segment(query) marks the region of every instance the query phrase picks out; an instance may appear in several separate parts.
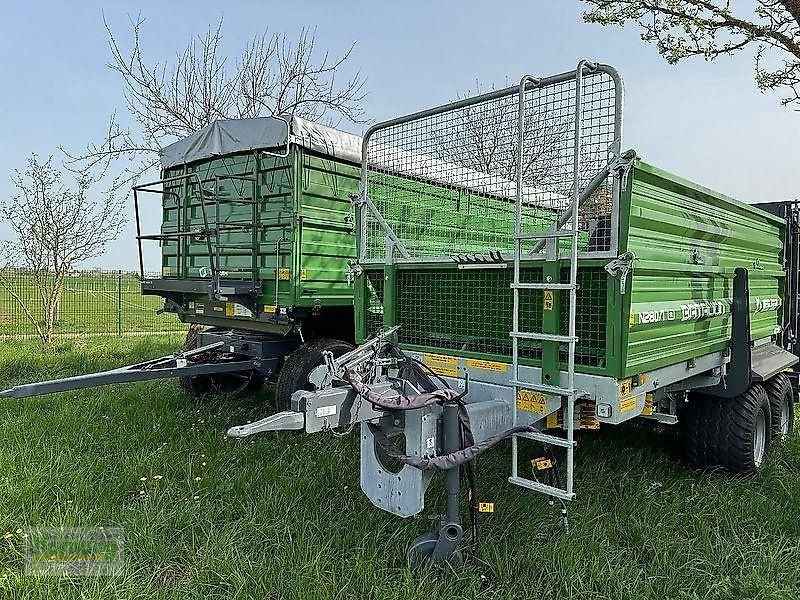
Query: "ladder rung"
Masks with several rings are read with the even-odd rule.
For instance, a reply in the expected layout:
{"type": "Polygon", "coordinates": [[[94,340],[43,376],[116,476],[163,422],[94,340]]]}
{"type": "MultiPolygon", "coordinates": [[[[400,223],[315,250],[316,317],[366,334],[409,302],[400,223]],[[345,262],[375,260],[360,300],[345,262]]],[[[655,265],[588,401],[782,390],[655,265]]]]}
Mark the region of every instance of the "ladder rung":
{"type": "Polygon", "coordinates": [[[564,438],[559,437],[539,432],[525,432],[516,434],[517,436],[537,441],[543,443],[570,449],[568,448],[575,448],[577,444],[575,441],[570,442],[564,438]]]}
{"type": "Polygon", "coordinates": [[[577,289],[577,285],[569,283],[541,283],[537,282],[535,283],[531,282],[531,283],[520,282],[518,283],[511,283],[511,289],[552,290],[566,290],[577,289]]]}
{"type": "Polygon", "coordinates": [[[518,332],[512,331],[508,335],[520,339],[525,339],[566,343],[573,343],[578,341],[578,337],[565,335],[540,333],[536,332],[518,332]]]}
{"type": "Polygon", "coordinates": [[[251,223],[236,223],[228,224],[222,223],[215,229],[220,230],[243,229],[250,229],[255,228],[255,225],[251,223]]]}
{"type": "Polygon", "coordinates": [[[538,383],[528,382],[516,380],[511,380],[510,383],[515,386],[555,396],[565,396],[572,397],[577,393],[578,389],[572,389],[538,383]]]}
{"type": "Polygon", "coordinates": [[[254,248],[252,244],[215,244],[216,247],[228,249],[248,249],[253,250],[254,248]]]}
{"type": "Polygon", "coordinates": [[[554,231],[533,232],[528,232],[517,234],[514,237],[519,241],[533,239],[547,239],[573,237],[577,236],[579,232],[576,230],[558,230],[554,231]]]}
{"type": "Polygon", "coordinates": [[[513,484],[559,498],[565,500],[572,500],[576,497],[574,493],[567,493],[565,490],[520,477],[509,477],[508,481],[513,484]]]}

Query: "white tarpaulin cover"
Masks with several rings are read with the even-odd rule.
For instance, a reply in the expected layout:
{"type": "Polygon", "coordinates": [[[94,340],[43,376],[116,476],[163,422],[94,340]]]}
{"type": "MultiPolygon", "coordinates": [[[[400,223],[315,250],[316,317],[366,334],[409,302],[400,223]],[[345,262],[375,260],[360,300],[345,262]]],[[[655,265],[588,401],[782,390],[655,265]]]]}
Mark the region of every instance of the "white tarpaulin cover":
{"type": "MultiPolygon", "coordinates": [[[[278,153],[285,151],[287,144],[287,119],[289,124],[289,139],[292,143],[322,154],[358,164],[362,158],[362,137],[296,117],[286,118],[267,117],[217,120],[197,132],[166,147],[161,152],[162,168],[168,168],[224,155],[257,150],[268,150],[278,153]]],[[[516,182],[502,180],[467,167],[452,165],[438,158],[426,155],[411,155],[401,148],[388,148],[374,147],[374,141],[371,150],[378,156],[370,158],[371,167],[392,170],[389,166],[380,164],[391,156],[390,165],[401,164],[405,166],[401,175],[407,175],[450,187],[472,190],[485,195],[511,199],[516,197],[516,182]]],[[[566,199],[563,195],[524,185],[523,197],[526,204],[552,208],[562,205],[566,199]]]]}
{"type": "Polygon", "coordinates": [[[289,142],[329,156],[356,163],[361,163],[361,138],[354,135],[296,117],[289,117],[285,119],[273,117],[261,117],[257,118],[217,120],[197,132],[166,147],[161,152],[161,162],[163,169],[229,154],[257,150],[270,150],[281,153],[287,146],[287,119],[289,124],[289,142]]]}

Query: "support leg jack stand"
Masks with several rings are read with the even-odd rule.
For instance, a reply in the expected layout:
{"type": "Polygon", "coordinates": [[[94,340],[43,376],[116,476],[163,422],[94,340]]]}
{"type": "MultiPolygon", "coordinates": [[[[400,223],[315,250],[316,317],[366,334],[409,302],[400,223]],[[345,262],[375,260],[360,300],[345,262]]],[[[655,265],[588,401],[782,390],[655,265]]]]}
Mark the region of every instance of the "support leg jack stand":
{"type": "MultiPolygon", "coordinates": [[[[446,513],[441,519],[438,530],[424,534],[411,542],[407,554],[408,567],[413,570],[436,565],[448,565],[452,567],[459,567],[463,565],[463,556],[458,547],[463,537],[463,531],[460,520],[459,507],[459,467],[455,466],[445,472],[445,483],[447,492],[446,513]]],[[[443,423],[444,437],[443,443],[445,454],[460,450],[460,437],[458,411],[458,404],[453,403],[444,405],[443,423]]]]}

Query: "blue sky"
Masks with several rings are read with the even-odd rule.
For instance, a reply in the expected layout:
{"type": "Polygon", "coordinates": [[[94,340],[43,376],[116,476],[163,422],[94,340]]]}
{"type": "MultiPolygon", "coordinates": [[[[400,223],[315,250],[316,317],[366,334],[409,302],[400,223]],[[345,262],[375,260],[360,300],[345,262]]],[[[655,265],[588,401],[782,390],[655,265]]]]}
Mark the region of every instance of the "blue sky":
{"type": "MultiPolygon", "coordinates": [[[[367,78],[366,113],[371,119],[380,120],[449,101],[479,80],[486,85],[517,81],[522,74],[544,75],[571,69],[582,56],[612,64],[620,70],[626,82],[625,147],[633,147],[649,162],[751,203],[800,196],[800,162],[798,156],[800,113],[780,107],[777,95],[760,95],[753,82],[751,54],[709,63],[698,61],[668,66],[651,46],[643,45],[635,28],[606,28],[581,22],[582,3],[576,0],[393,2],[300,1],[288,2],[110,2],[0,2],[4,17],[0,25],[0,82],[0,195],[7,198],[13,191],[9,176],[33,150],[43,155],[55,152],[59,144],[75,149],[102,135],[110,113],[123,107],[120,81],[105,66],[108,56],[101,12],[123,39],[129,17],[140,13],[147,19],[143,44],[151,59],[171,58],[188,40],[224,15],[225,49],[234,56],[247,39],[264,28],[294,34],[303,26],[317,26],[317,46],[338,53],[358,40],[351,64],[367,78]]],[[[133,268],[137,265],[131,229],[107,254],[86,266],[133,268]]],[[[9,233],[0,226],[0,240],[9,233]]]]}

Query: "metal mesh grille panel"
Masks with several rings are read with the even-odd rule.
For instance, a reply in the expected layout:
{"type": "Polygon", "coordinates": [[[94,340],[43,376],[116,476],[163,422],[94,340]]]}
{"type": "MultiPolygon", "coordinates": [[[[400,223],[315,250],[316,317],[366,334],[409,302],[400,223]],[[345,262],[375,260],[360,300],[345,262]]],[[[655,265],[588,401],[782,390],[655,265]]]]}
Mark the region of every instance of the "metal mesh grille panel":
{"type": "MultiPolygon", "coordinates": [[[[425,347],[437,352],[488,354],[511,358],[512,296],[508,291],[512,276],[511,269],[417,270],[400,269],[397,273],[397,292],[396,323],[401,326],[398,340],[403,344],[425,347]]],[[[606,331],[606,275],[601,267],[580,269],[578,277],[577,334],[580,338],[576,350],[576,365],[605,367],[606,331]]],[[[542,291],[524,289],[521,293],[520,328],[525,331],[540,331],[542,326],[542,291]]],[[[368,306],[379,305],[379,313],[369,308],[365,316],[368,336],[374,334],[382,325],[382,306],[374,298],[369,300],[368,306]]],[[[531,359],[541,359],[541,342],[520,339],[520,357],[531,359]]],[[[530,267],[523,270],[526,281],[542,281],[542,268],[530,267]]],[[[368,277],[373,289],[382,291],[383,273],[370,271],[368,277]]],[[[568,295],[563,294],[560,310],[562,329],[566,329],[568,314],[568,295]]],[[[563,362],[567,360],[565,345],[560,357],[563,362]]],[[[568,279],[568,269],[562,270],[562,280],[568,279]]]]}
{"type": "MultiPolygon", "coordinates": [[[[368,140],[366,181],[367,195],[413,259],[495,251],[512,253],[517,174],[520,152],[519,93],[514,91],[376,130],[368,140]]],[[[521,179],[524,206],[522,228],[526,231],[540,231],[550,227],[570,204],[574,181],[576,88],[574,77],[525,90],[523,105],[521,179]]],[[[614,79],[605,72],[585,74],[581,99],[580,173],[579,190],[583,190],[608,161],[615,136],[616,108],[614,79]]],[[[612,186],[610,179],[592,194],[580,211],[580,251],[611,251],[612,186]]],[[[379,218],[366,210],[364,260],[383,260],[386,249],[386,232],[379,218]]]]}

